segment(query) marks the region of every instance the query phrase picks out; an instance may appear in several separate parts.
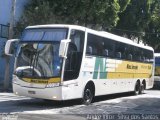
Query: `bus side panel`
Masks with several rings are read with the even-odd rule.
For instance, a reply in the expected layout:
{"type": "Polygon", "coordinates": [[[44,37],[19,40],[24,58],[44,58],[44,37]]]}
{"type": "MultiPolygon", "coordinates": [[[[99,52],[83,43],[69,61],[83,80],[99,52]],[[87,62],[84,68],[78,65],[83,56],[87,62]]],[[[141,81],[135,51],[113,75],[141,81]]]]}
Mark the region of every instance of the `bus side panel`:
{"type": "Polygon", "coordinates": [[[65,81],[64,82],[62,88],[62,99],[64,100],[68,100],[73,99],[82,98],[82,94],[84,89],[83,89],[85,85],[84,82],[83,84],[83,79],[86,79],[84,78],[82,79],[80,76],[79,78],[75,80],[65,81]]]}
{"type": "Polygon", "coordinates": [[[94,81],[96,89],[95,94],[96,95],[100,95],[116,93],[133,91],[137,80],[140,80],[142,84],[143,79],[144,80],[146,81],[146,87],[147,89],[152,87],[153,86],[152,79],[152,64],[148,64],[144,63],[127,61],[120,60],[108,59],[100,57],[90,57],[85,59],[85,63],[84,70],[90,72],[90,74],[93,72],[89,79],[94,81]]]}
{"type": "Polygon", "coordinates": [[[134,81],[134,77],[133,79],[134,73],[133,73],[130,75],[127,73],[118,72],[117,73],[116,68],[120,66],[117,66],[122,63],[122,61],[112,60],[114,59],[109,59],[98,57],[87,57],[85,60],[84,72],[86,75],[87,77],[90,73],[90,77],[88,79],[92,80],[95,84],[95,89],[96,87],[95,93],[96,97],[98,95],[102,95],[116,93],[131,91],[135,90],[134,89],[135,79],[134,81]]]}
{"type": "Polygon", "coordinates": [[[114,78],[123,78],[124,80],[126,79],[127,81],[130,79],[132,79],[132,81],[128,82],[126,82],[126,84],[134,83],[132,85],[134,89],[134,86],[137,80],[140,80],[142,85],[142,81],[145,80],[146,82],[146,88],[148,89],[153,87],[153,64],[149,63],[136,62],[128,61],[116,60],[116,72],[114,73],[115,75],[110,76],[114,78]]]}

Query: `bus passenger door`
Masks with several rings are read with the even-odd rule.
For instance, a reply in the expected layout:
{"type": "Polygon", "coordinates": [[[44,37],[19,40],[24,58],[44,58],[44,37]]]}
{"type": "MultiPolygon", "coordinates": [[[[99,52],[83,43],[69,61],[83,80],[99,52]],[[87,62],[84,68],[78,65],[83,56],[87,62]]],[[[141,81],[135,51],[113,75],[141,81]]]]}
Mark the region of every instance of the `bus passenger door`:
{"type": "Polygon", "coordinates": [[[66,63],[65,64],[64,77],[64,81],[66,81],[76,79],[78,78],[81,65],[83,51],[84,41],[84,37],[85,33],[83,31],[75,30],[71,30],[71,34],[70,36],[71,42],[69,44],[67,55],[66,63]]]}

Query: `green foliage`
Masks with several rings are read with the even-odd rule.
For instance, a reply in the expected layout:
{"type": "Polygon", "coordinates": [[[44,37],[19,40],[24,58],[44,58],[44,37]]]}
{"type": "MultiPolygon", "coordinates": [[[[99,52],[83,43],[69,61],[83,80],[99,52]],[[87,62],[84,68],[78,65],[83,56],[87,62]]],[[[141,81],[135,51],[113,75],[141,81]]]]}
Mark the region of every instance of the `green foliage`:
{"type": "Polygon", "coordinates": [[[17,33],[23,29],[27,26],[31,25],[44,24],[52,24],[56,23],[65,24],[76,24],[86,26],[95,29],[107,29],[108,27],[112,27],[116,26],[119,19],[119,18],[118,14],[123,11],[124,11],[126,7],[130,0],[122,0],[126,2],[124,2],[117,0],[44,0],[32,0],[30,4],[26,6],[26,8],[22,17],[18,23],[17,24],[17,28],[18,32],[17,33]]]}
{"type": "Polygon", "coordinates": [[[153,8],[151,8],[152,10],[151,19],[149,24],[146,28],[145,31],[147,34],[143,37],[144,41],[145,42],[150,45],[155,49],[155,52],[160,52],[160,1],[158,0],[154,0],[154,1],[151,7],[153,8]]]}
{"type": "Polygon", "coordinates": [[[120,11],[122,12],[126,10],[127,7],[131,0],[120,0],[118,1],[121,7],[120,11]]]}
{"type": "Polygon", "coordinates": [[[51,7],[50,9],[49,3],[48,1],[36,0],[32,0],[31,3],[26,6],[24,13],[21,18],[19,22],[18,21],[16,28],[18,29],[14,30],[17,32],[14,34],[19,35],[26,26],[34,25],[43,24],[45,23],[46,24],[53,22],[55,22],[56,19],[53,13],[52,11],[51,13],[51,7]]]}
{"type": "Polygon", "coordinates": [[[119,14],[120,21],[119,19],[117,26],[113,29],[111,30],[115,33],[123,36],[127,36],[128,38],[133,39],[143,40],[144,43],[152,46],[157,51],[160,46],[160,40],[159,36],[160,30],[159,32],[160,24],[160,4],[159,0],[131,0],[130,3],[123,12],[119,14]]]}
{"type": "Polygon", "coordinates": [[[140,38],[144,35],[142,34],[141,34],[149,23],[151,18],[151,17],[150,13],[151,14],[150,10],[151,0],[131,0],[131,2],[127,7],[125,11],[119,15],[120,17],[120,21],[118,23],[117,28],[122,29],[124,29],[132,31],[137,31],[134,33],[126,32],[122,31],[122,33],[120,30],[119,34],[124,35],[124,34],[128,36],[129,38],[133,38],[138,37],[140,38]],[[138,33],[139,31],[140,33],[140,34],[138,33]]]}
{"type": "Polygon", "coordinates": [[[47,24],[76,24],[89,27],[95,29],[108,31],[133,39],[143,40],[143,42],[150,45],[160,52],[160,4],[159,0],[32,0],[26,7],[24,13],[21,18],[17,25],[16,34],[18,35],[25,27],[30,25],[47,24]]]}

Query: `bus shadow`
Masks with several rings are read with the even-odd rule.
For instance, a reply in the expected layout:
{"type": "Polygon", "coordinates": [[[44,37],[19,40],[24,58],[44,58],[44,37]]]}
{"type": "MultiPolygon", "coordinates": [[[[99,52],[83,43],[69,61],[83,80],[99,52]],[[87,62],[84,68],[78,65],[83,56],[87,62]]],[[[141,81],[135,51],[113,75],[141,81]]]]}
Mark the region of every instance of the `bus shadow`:
{"type": "MultiPolygon", "coordinates": [[[[44,110],[48,109],[46,110],[53,110],[54,112],[54,108],[56,110],[63,110],[63,108],[79,106],[82,107],[86,105],[83,105],[80,101],[80,99],[73,100],[61,101],[62,102],[48,100],[36,99],[26,99],[22,100],[6,101],[0,102],[0,113],[22,113],[28,111],[44,110]]],[[[95,97],[94,102],[93,104],[90,105],[94,105],[94,103],[96,103],[108,100],[110,100],[118,98],[133,96],[133,94],[131,93],[119,93],[121,94],[117,94],[107,95],[95,97]]]]}
{"type": "MultiPolygon", "coordinates": [[[[70,100],[60,101],[47,100],[35,99],[35,101],[34,103],[32,99],[32,102],[29,104],[26,104],[27,107],[28,105],[32,106],[36,106],[34,107],[38,106],[41,106],[51,108],[57,108],[70,107],[79,105],[83,105],[83,102],[82,104],[81,99],[70,100]]],[[[121,98],[125,97],[134,96],[133,93],[117,93],[119,94],[114,94],[99,96],[95,97],[93,102],[92,104],[99,102],[102,102],[108,100],[112,100],[117,98],[121,98]]],[[[23,102],[22,101],[22,105],[25,105],[23,102]]],[[[27,102],[29,103],[29,101],[27,102]]],[[[20,102],[19,104],[21,104],[20,102]]]]}
{"type": "MultiPolygon", "coordinates": [[[[125,92],[127,93],[122,93],[112,94],[100,96],[95,97],[94,102],[99,102],[107,100],[112,100],[113,99],[125,97],[133,96],[135,95],[131,92],[125,92]]],[[[145,94],[145,93],[144,92],[144,94],[145,94]]]]}
{"type": "MultiPolygon", "coordinates": [[[[58,101],[44,100],[44,102],[47,106],[48,104],[58,108],[75,106],[76,105],[83,105],[83,102],[82,104],[81,99],[77,99],[73,100],[69,100],[63,101],[58,101]]],[[[108,100],[112,100],[113,99],[125,97],[134,96],[134,94],[130,92],[126,93],[122,93],[114,94],[99,96],[96,96],[93,101],[93,104],[99,102],[105,101],[108,100]]]]}

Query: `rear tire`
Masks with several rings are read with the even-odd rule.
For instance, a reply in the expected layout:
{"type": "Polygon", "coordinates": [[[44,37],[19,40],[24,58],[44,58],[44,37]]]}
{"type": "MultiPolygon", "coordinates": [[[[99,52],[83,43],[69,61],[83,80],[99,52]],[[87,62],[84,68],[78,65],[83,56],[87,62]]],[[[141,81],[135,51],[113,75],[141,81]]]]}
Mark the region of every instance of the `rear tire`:
{"type": "Polygon", "coordinates": [[[86,86],[83,94],[82,103],[86,105],[87,105],[91,104],[92,100],[93,102],[94,94],[93,90],[90,86],[86,86]]]}
{"type": "Polygon", "coordinates": [[[134,90],[134,95],[136,95],[140,94],[141,88],[139,82],[136,82],[134,90]]]}
{"type": "Polygon", "coordinates": [[[143,83],[141,86],[140,94],[144,94],[145,86],[143,83]]]}

